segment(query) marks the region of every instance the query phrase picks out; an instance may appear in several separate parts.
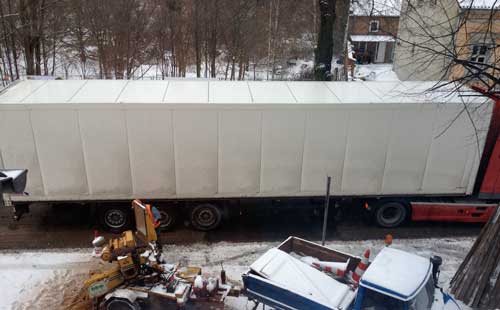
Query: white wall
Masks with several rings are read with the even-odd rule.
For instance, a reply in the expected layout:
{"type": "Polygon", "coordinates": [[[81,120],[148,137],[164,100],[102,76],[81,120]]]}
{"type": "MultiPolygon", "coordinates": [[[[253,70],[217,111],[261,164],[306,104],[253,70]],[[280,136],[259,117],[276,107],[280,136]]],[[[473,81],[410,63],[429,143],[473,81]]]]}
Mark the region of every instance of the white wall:
{"type": "Polygon", "coordinates": [[[437,0],[435,5],[434,1],[418,0],[410,0],[408,1],[403,1],[401,11],[398,33],[398,38],[396,42],[394,54],[394,70],[400,80],[405,81],[409,80],[418,81],[422,81],[426,80],[433,81],[442,79],[446,80],[448,75],[446,69],[449,63],[449,59],[439,54],[446,53],[446,49],[453,49],[452,40],[454,31],[457,24],[457,17],[459,13],[459,8],[457,0],[437,0]],[[429,39],[432,37],[436,39],[429,39]]]}

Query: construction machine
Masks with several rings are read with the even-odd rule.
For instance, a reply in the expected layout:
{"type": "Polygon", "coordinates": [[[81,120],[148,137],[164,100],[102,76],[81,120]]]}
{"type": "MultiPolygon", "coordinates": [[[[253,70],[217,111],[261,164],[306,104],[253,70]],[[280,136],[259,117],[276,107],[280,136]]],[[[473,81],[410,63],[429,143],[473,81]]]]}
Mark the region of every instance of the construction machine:
{"type": "Polygon", "coordinates": [[[84,283],[85,290],[95,309],[115,310],[120,309],[134,310],[145,309],[197,309],[200,303],[210,303],[210,309],[223,309],[226,296],[236,293],[231,286],[213,278],[203,279],[200,267],[182,266],[178,264],[167,264],[162,257],[162,248],[158,240],[158,235],[155,228],[158,224],[153,215],[153,207],[138,200],[133,200],[132,205],[135,217],[136,231],[124,231],[120,237],[110,239],[107,243],[103,236],[95,236],[92,243],[94,247],[93,255],[98,257],[103,261],[111,264],[109,269],[91,275],[84,283]]]}

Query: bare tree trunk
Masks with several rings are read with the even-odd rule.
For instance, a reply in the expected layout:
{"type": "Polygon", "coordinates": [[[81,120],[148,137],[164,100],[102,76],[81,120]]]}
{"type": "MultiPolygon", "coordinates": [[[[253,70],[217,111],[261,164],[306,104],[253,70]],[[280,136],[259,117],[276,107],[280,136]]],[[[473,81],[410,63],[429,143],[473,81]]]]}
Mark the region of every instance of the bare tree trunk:
{"type": "Polygon", "coordinates": [[[335,11],[333,27],[333,47],[332,51],[335,58],[340,58],[340,56],[344,54],[346,44],[348,20],[350,7],[350,0],[335,0],[335,11]]]}
{"type": "Polygon", "coordinates": [[[54,25],[52,43],[52,61],[51,76],[54,76],[56,64],[56,21],[54,21],[54,25]]]}
{"type": "MultiPolygon", "coordinates": [[[[19,72],[18,61],[16,44],[15,37],[15,27],[14,22],[12,18],[9,18],[9,22],[10,28],[9,26],[11,45],[11,49],[13,57],[14,67],[16,75],[16,79],[20,78],[19,72]]],[[[8,9],[8,13],[12,15],[12,6],[11,1],[13,0],[7,0],[8,9]]]]}
{"type": "Polygon", "coordinates": [[[41,40],[41,54],[43,69],[43,75],[49,75],[48,64],[48,59],[46,45],[46,40],[41,40]]]}
{"type": "MultiPolygon", "coordinates": [[[[280,44],[279,45],[276,39],[271,42],[273,42],[272,47],[272,80],[276,79],[275,78],[276,66],[276,50],[280,44]]],[[[275,39],[277,34],[279,30],[280,12],[280,0],[275,0],[277,1],[276,6],[275,15],[274,28],[273,32],[275,35],[275,39]]]]}
{"type": "Polygon", "coordinates": [[[271,57],[272,37],[272,12],[273,8],[272,3],[273,5],[273,0],[269,0],[269,13],[268,32],[268,51],[267,55],[268,61],[267,65],[268,67],[266,71],[266,79],[269,80],[269,70],[271,70],[272,66],[271,61],[271,57]]]}
{"type": "Polygon", "coordinates": [[[226,81],[228,77],[228,73],[230,65],[230,61],[229,57],[228,57],[225,70],[225,79],[226,81]]]}
{"type": "MultiPolygon", "coordinates": [[[[12,64],[10,56],[11,52],[9,46],[8,36],[7,29],[5,21],[5,18],[1,18],[2,22],[2,28],[4,40],[5,48],[5,55],[8,63],[8,67],[10,76],[10,80],[12,81],[14,77],[13,75],[12,64]]],[[[0,1],[0,15],[2,16],[6,15],[4,13],[2,1],[0,1]]],[[[2,58],[3,60],[3,55],[2,58]]]]}
{"type": "Polygon", "coordinates": [[[243,55],[240,55],[239,60],[239,67],[238,80],[244,80],[245,72],[245,63],[243,55]]]}
{"type": "Polygon", "coordinates": [[[200,45],[200,41],[199,10],[199,0],[194,0],[194,12],[193,16],[194,22],[194,40],[195,46],[196,70],[197,78],[201,78],[201,58],[200,45]]]}
{"type": "Polygon", "coordinates": [[[208,78],[208,73],[209,69],[208,66],[209,62],[208,41],[208,30],[206,34],[205,32],[204,49],[204,78],[208,78]]]}
{"type": "Polygon", "coordinates": [[[33,12],[33,17],[36,22],[34,22],[35,26],[34,42],[35,48],[35,69],[36,75],[42,75],[42,48],[43,34],[43,30],[45,18],[45,0],[41,0],[41,3],[39,8],[33,12]],[[39,13],[40,16],[35,16],[39,13]]]}
{"type": "Polygon", "coordinates": [[[211,66],[211,70],[210,68],[212,78],[216,78],[216,68],[217,46],[217,38],[218,32],[217,34],[218,22],[218,11],[219,9],[218,4],[219,0],[214,0],[214,7],[213,11],[214,13],[211,32],[211,37],[210,42],[211,46],[210,48],[211,66]]]}
{"type": "Polygon", "coordinates": [[[335,9],[335,0],[319,0],[320,16],[320,25],[317,48],[315,55],[315,80],[326,81],[331,80],[331,64],[333,52],[333,29],[335,9]]]}
{"type": "Polygon", "coordinates": [[[231,69],[230,80],[235,80],[235,56],[232,56],[231,61],[231,69]]]}
{"type": "Polygon", "coordinates": [[[26,65],[26,75],[34,75],[35,73],[34,52],[34,48],[32,43],[31,32],[33,25],[33,21],[29,9],[30,6],[33,11],[35,5],[27,5],[24,0],[19,0],[19,13],[20,19],[22,24],[25,25],[22,31],[22,42],[23,46],[26,65]]]}
{"type": "Polygon", "coordinates": [[[4,58],[1,48],[0,51],[0,58],[2,66],[0,68],[0,77],[2,82],[2,86],[5,86],[6,84],[4,73],[5,72],[1,69],[6,67],[4,58]]]}
{"type": "Polygon", "coordinates": [[[313,19],[313,40],[314,40],[318,39],[316,37],[319,31],[318,30],[317,9],[317,0],[312,0],[313,4],[313,13],[312,11],[313,19]]]}
{"type": "Polygon", "coordinates": [[[456,298],[475,308],[494,309],[500,307],[500,278],[498,274],[500,267],[500,207],[496,207],[496,210],[488,222],[483,228],[467,256],[457,271],[451,282],[451,291],[456,298]]]}

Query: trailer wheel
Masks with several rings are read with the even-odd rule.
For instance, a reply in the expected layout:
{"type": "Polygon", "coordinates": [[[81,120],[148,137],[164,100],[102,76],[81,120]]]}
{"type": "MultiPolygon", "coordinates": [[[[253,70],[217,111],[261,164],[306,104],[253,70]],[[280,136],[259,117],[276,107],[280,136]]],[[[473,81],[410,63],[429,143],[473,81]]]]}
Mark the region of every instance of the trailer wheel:
{"type": "Polygon", "coordinates": [[[191,211],[191,215],[190,217],[192,226],[197,230],[206,231],[213,230],[219,226],[222,218],[222,214],[220,210],[217,206],[210,204],[201,204],[194,207],[191,211]]]}
{"type": "Polygon", "coordinates": [[[172,229],[176,224],[177,222],[178,214],[176,209],[172,207],[158,207],[158,209],[161,215],[160,222],[160,229],[163,231],[168,231],[172,229]]]}
{"type": "Polygon", "coordinates": [[[123,298],[111,297],[111,298],[105,301],[104,308],[106,310],[141,310],[141,306],[136,302],[131,302],[130,300],[123,298]]]}
{"type": "Polygon", "coordinates": [[[107,207],[102,210],[101,209],[99,217],[101,225],[105,230],[115,233],[120,233],[129,228],[132,218],[131,212],[125,208],[121,207],[107,207]]]}
{"type": "Polygon", "coordinates": [[[375,211],[375,219],[377,224],[382,227],[388,228],[392,228],[400,226],[406,219],[408,214],[408,208],[404,203],[395,201],[389,201],[391,202],[386,202],[377,207],[375,211]]]}

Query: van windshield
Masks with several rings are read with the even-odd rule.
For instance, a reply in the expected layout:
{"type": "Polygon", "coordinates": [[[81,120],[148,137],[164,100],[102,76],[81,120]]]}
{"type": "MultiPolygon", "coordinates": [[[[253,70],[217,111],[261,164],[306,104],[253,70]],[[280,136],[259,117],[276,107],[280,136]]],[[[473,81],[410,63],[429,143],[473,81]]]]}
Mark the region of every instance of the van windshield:
{"type": "Polygon", "coordinates": [[[400,310],[407,309],[404,302],[400,300],[394,298],[377,292],[369,289],[365,289],[365,294],[363,298],[361,309],[366,310],[400,310]]]}
{"type": "Polygon", "coordinates": [[[430,276],[428,281],[415,298],[407,302],[404,302],[395,298],[385,295],[369,289],[366,289],[363,299],[361,309],[366,310],[395,310],[399,309],[406,310],[426,310],[431,309],[434,298],[434,292],[435,288],[433,278],[430,276]]]}
{"type": "Polygon", "coordinates": [[[432,276],[431,276],[425,285],[413,300],[410,301],[408,309],[411,310],[422,310],[431,309],[434,297],[434,293],[435,289],[434,282],[432,276]]]}

